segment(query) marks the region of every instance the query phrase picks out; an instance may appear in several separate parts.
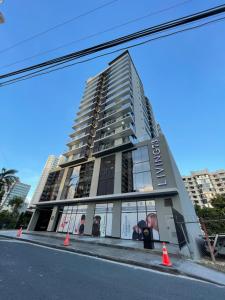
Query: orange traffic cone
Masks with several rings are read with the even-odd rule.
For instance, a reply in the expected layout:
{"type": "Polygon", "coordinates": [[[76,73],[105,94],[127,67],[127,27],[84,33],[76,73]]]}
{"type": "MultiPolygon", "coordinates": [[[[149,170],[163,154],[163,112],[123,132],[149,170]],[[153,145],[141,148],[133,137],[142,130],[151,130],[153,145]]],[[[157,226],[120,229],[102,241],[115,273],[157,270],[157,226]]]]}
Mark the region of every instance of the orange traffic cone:
{"type": "Polygon", "coordinates": [[[21,237],[22,233],[22,227],[20,227],[20,228],[17,232],[17,237],[21,237]]]}
{"type": "Polygon", "coordinates": [[[163,242],[163,250],[162,248],[163,252],[162,259],[162,264],[166,266],[172,266],[172,264],[169,257],[166,246],[165,242],[163,242]]]}
{"type": "Polygon", "coordinates": [[[69,246],[70,242],[70,240],[69,231],[66,235],[66,237],[64,241],[64,246],[69,246]]]}

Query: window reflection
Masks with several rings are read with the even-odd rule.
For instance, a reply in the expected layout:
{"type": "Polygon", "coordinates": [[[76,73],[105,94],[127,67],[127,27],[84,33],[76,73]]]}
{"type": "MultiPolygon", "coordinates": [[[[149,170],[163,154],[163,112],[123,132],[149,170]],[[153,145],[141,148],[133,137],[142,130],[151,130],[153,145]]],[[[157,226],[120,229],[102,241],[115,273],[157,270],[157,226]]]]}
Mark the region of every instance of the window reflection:
{"type": "Polygon", "coordinates": [[[123,153],[122,160],[122,193],[131,192],[145,192],[152,191],[153,189],[151,176],[148,149],[146,145],[135,150],[123,153]]]}
{"type": "Polygon", "coordinates": [[[89,195],[92,177],[93,172],[94,162],[89,162],[78,166],[72,167],[69,169],[65,183],[61,199],[70,199],[84,197],[88,197],[89,195]]]}

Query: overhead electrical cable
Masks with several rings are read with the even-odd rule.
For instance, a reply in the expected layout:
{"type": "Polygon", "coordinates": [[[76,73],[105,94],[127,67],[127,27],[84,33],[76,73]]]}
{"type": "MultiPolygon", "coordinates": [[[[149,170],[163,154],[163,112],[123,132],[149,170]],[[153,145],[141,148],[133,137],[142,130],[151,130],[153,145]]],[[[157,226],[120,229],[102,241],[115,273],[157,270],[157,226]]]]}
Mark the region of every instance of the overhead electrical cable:
{"type": "Polygon", "coordinates": [[[183,25],[186,25],[191,23],[197,21],[225,12],[225,5],[221,5],[214,8],[197,13],[174,20],[157,25],[122,37],[113,40],[91,47],[78,51],[50,60],[43,62],[42,63],[25,68],[1,75],[0,79],[2,79],[31,71],[39,69],[40,73],[44,69],[42,68],[50,66],[53,68],[59,63],[63,64],[71,60],[79,58],[104,50],[138,39],[157,33],[183,25]]]}
{"type": "Polygon", "coordinates": [[[113,26],[105,30],[97,32],[73,41],[45,51],[43,51],[20,60],[18,60],[8,64],[2,66],[0,69],[12,66],[29,60],[37,57],[42,56],[47,54],[64,48],[89,39],[120,28],[128,25],[142,20],[150,17],[170,10],[193,1],[194,0],[185,0],[187,1],[180,2],[165,8],[157,11],[151,12],[143,16],[133,19],[130,20],[124,23],[113,26]]]}
{"type": "Polygon", "coordinates": [[[4,49],[0,50],[0,53],[4,53],[5,52],[21,45],[27,42],[43,35],[49,32],[59,28],[70,23],[75,21],[76,20],[88,15],[94,12],[112,4],[120,0],[113,0],[106,3],[95,8],[85,12],[72,18],[65,21],[49,28],[34,35],[18,42],[4,49]]]}
{"type": "MultiPolygon", "coordinates": [[[[204,26],[209,25],[213,23],[221,21],[225,21],[225,17],[215,19],[204,23],[187,28],[173,32],[166,34],[138,43],[125,47],[109,52],[98,55],[88,59],[69,64],[50,70],[47,69],[53,68],[51,67],[53,66],[47,67],[45,68],[40,71],[36,71],[19,77],[14,79],[3,82],[0,85],[0,87],[12,84],[39,76],[51,73],[52,72],[70,67],[74,66],[75,65],[84,63],[98,58],[112,54],[118,52],[128,49],[129,49],[146,44],[150,42],[171,36],[188,31],[195,29],[197,29],[204,26]],[[49,70],[45,72],[42,71],[47,70],[49,70]]],[[[59,65],[63,63],[60,63],[56,65],[59,65]]]]}

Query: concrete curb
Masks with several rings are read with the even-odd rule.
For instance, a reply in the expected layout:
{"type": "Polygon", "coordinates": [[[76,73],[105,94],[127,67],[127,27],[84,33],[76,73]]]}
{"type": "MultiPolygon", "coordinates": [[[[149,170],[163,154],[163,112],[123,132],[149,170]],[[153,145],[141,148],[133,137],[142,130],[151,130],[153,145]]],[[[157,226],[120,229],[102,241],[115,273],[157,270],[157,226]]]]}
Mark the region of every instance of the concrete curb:
{"type": "Polygon", "coordinates": [[[128,259],[122,259],[118,257],[112,257],[105,255],[99,255],[95,253],[89,251],[85,251],[77,249],[72,248],[68,246],[66,247],[62,245],[51,244],[49,243],[36,241],[28,240],[24,238],[15,237],[11,237],[0,234],[0,236],[5,238],[12,239],[25,242],[27,243],[39,245],[44,246],[55,249],[81,254],[93,257],[100,258],[110,261],[112,261],[125,264],[127,265],[131,265],[141,267],[148,269],[155,270],[160,272],[167,273],[174,275],[180,275],[199,280],[209,283],[218,285],[219,286],[225,286],[225,283],[224,285],[212,280],[207,279],[203,277],[188,273],[185,272],[173,267],[168,267],[158,264],[160,265],[149,264],[135,261],[128,259]]]}

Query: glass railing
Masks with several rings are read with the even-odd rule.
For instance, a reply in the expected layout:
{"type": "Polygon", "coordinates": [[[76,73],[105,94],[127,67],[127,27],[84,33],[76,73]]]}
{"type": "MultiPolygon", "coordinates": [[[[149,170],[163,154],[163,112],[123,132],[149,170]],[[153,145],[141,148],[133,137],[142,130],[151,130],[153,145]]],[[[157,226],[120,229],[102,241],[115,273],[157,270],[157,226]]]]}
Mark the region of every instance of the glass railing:
{"type": "Polygon", "coordinates": [[[101,135],[99,139],[103,139],[114,135],[120,133],[129,129],[132,129],[134,132],[134,127],[130,124],[128,125],[124,125],[120,127],[118,127],[113,130],[109,132],[106,132],[102,134],[101,135]]]}
{"type": "Polygon", "coordinates": [[[121,78],[121,79],[116,81],[112,84],[109,84],[108,87],[107,91],[108,93],[122,86],[126,83],[132,84],[131,83],[131,79],[129,75],[125,75],[127,76],[121,78]]]}
{"type": "Polygon", "coordinates": [[[121,139],[121,142],[116,141],[118,142],[116,142],[114,141],[110,143],[101,144],[98,148],[98,150],[94,152],[97,152],[109,149],[111,148],[120,146],[127,143],[131,142],[131,141],[130,137],[125,137],[121,139]]]}
{"type": "Polygon", "coordinates": [[[129,117],[131,117],[133,119],[131,114],[129,113],[126,114],[118,118],[114,119],[111,120],[102,124],[102,128],[97,129],[100,130],[105,127],[109,126],[115,123],[123,120],[129,117]]]}
{"type": "Polygon", "coordinates": [[[130,104],[129,103],[128,104],[120,105],[122,106],[117,109],[118,110],[113,110],[109,112],[104,114],[104,116],[100,119],[103,119],[112,115],[118,112],[118,111],[122,111],[121,112],[126,109],[130,107],[132,111],[132,108],[130,104]]]}
{"type": "Polygon", "coordinates": [[[114,70],[110,71],[109,76],[108,74],[108,78],[112,77],[113,76],[119,72],[123,72],[124,69],[129,68],[130,68],[130,64],[128,63],[127,63],[123,65],[114,70]]]}
{"type": "Polygon", "coordinates": [[[111,72],[119,69],[125,65],[128,65],[130,62],[128,58],[124,60],[120,62],[119,62],[110,68],[110,70],[111,72]]]}
{"type": "Polygon", "coordinates": [[[105,103],[107,103],[114,99],[114,98],[119,97],[124,94],[127,93],[131,92],[131,85],[127,83],[124,84],[112,93],[108,94],[106,99],[105,103]]]}
{"type": "Polygon", "coordinates": [[[107,84],[107,86],[117,83],[120,79],[122,79],[126,76],[130,76],[130,70],[124,70],[126,71],[113,78],[108,79],[107,84]]]}
{"type": "MultiPolygon", "coordinates": [[[[105,111],[116,105],[119,105],[128,100],[131,100],[131,98],[129,94],[128,95],[121,98],[121,99],[117,99],[117,102],[115,98],[115,101],[105,106],[104,111],[105,111]]],[[[117,97],[119,98],[119,96],[117,97]]]]}

